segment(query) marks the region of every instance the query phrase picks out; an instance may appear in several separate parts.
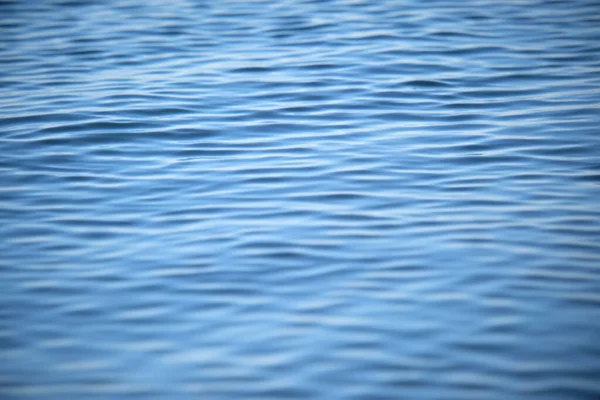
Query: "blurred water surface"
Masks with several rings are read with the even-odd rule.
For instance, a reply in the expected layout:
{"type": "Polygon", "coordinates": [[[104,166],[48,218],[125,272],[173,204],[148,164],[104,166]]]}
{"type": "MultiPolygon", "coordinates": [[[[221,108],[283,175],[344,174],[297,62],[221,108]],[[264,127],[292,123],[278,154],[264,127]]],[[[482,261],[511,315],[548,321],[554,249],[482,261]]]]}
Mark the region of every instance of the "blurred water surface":
{"type": "Polygon", "coordinates": [[[478,399],[600,399],[600,9],[598,1],[269,1],[133,1],[1,1],[0,6],[0,394],[3,399],[478,399]]]}

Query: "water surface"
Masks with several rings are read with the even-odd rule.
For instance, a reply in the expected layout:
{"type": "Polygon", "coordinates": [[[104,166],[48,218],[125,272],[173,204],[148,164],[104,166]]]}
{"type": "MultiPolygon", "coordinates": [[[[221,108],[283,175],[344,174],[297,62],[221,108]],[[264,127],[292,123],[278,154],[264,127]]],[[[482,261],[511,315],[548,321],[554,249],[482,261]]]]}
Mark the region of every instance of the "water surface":
{"type": "Polygon", "coordinates": [[[596,1],[168,1],[31,1],[0,2],[0,395],[4,399],[436,399],[600,399],[600,67],[600,4],[596,1]]]}

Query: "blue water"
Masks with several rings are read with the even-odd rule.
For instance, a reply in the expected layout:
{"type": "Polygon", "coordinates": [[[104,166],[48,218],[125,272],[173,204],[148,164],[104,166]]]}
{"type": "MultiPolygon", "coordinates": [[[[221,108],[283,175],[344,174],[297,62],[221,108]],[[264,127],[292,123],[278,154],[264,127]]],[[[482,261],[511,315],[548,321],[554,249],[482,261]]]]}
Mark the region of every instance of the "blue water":
{"type": "Polygon", "coordinates": [[[316,399],[415,400],[600,399],[600,15],[599,1],[403,1],[397,0],[333,1],[1,1],[0,6],[0,395],[1,399],[316,399]]]}

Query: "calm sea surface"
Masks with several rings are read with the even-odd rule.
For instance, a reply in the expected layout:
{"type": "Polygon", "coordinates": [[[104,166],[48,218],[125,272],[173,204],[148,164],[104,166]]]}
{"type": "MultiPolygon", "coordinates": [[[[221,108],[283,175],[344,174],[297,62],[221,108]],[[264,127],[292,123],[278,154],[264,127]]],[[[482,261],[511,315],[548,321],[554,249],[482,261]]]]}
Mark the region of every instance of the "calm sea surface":
{"type": "Polygon", "coordinates": [[[406,400],[487,399],[591,400],[600,398],[600,1],[561,1],[341,1],[114,1],[0,1],[0,399],[11,399],[406,400]]]}

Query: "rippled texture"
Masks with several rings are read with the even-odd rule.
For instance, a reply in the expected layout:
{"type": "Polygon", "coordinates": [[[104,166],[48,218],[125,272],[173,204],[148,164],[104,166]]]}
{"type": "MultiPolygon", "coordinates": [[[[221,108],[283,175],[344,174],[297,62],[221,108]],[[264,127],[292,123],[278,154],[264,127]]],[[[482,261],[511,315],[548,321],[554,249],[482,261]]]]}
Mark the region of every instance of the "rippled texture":
{"type": "Polygon", "coordinates": [[[458,399],[600,399],[600,4],[596,1],[145,1],[3,1],[0,5],[0,271],[0,396],[4,399],[458,399]]]}

